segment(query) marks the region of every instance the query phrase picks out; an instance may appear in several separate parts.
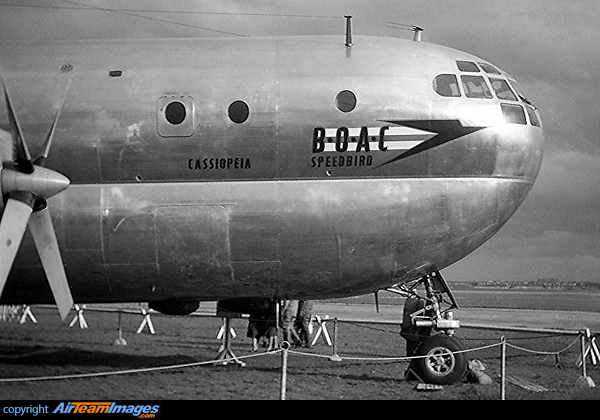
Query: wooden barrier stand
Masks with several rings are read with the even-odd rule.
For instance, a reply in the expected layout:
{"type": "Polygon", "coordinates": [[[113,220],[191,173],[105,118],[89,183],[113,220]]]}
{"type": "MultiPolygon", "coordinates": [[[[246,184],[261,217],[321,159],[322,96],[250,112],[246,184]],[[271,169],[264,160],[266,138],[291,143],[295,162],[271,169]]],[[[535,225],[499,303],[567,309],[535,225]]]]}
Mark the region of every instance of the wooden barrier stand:
{"type": "Polygon", "coordinates": [[[146,325],[147,325],[149,330],[151,334],[155,334],[155,330],[149,313],[145,308],[141,308],[141,313],[143,317],[143,320],[137,331],[137,334],[140,334],[143,330],[146,325]]]}
{"type": "Polygon", "coordinates": [[[82,310],[86,308],[86,305],[84,305],[80,306],[76,304],[74,307],[76,311],[76,315],[75,316],[69,325],[69,327],[72,327],[78,322],[81,329],[87,329],[88,325],[86,321],[82,310]]]}

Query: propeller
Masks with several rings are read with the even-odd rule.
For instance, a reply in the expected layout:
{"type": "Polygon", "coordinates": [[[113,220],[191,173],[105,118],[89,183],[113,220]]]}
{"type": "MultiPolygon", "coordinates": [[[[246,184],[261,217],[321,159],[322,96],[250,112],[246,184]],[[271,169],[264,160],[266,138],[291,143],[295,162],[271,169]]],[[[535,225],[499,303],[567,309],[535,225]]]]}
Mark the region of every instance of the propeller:
{"type": "Polygon", "coordinates": [[[66,176],[45,167],[54,136],[57,122],[65,101],[70,82],[69,80],[39,154],[34,160],[31,156],[11,100],[2,68],[0,66],[0,75],[12,136],[15,156],[13,161],[0,162],[0,194],[3,198],[0,202],[0,297],[2,293],[26,229],[29,227],[37,250],[62,319],[66,318],[74,302],[72,297],[47,203],[48,199],[63,191],[70,185],[70,181],[66,176]]]}

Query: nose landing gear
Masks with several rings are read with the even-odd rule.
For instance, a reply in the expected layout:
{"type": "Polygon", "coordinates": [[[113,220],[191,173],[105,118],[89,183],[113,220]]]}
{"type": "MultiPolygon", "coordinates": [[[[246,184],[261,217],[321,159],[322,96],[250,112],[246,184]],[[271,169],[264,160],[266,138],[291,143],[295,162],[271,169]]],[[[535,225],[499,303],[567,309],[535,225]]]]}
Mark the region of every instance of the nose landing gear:
{"type": "Polygon", "coordinates": [[[461,341],[453,335],[455,329],[460,327],[460,322],[454,319],[451,310],[458,308],[456,301],[446,282],[438,271],[434,271],[415,280],[397,285],[386,290],[406,297],[401,333],[407,342],[407,356],[419,356],[411,361],[409,368],[409,374],[414,375],[423,382],[440,385],[448,385],[461,381],[465,374],[467,369],[467,362],[463,352],[465,348],[461,341]],[[420,296],[416,291],[420,286],[424,286],[425,296],[420,296]],[[434,329],[436,334],[430,335],[434,329]]]}

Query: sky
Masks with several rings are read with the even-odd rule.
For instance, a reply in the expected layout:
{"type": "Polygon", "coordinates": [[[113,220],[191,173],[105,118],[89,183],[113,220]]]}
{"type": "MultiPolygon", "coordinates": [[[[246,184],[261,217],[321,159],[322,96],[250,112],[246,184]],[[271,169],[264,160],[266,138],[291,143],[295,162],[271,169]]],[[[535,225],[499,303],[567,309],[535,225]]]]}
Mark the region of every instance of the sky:
{"type": "Polygon", "coordinates": [[[388,28],[387,21],[423,27],[423,41],[444,45],[476,55],[495,64],[515,77],[539,108],[547,137],[542,167],[537,181],[524,204],[498,234],[469,256],[441,272],[450,281],[534,281],[541,278],[555,278],[567,281],[600,281],[600,83],[593,78],[600,73],[600,3],[596,0],[423,0],[209,0],[0,0],[0,39],[58,39],[267,36],[292,35],[344,34],[344,15],[353,15],[353,34],[410,38],[411,32],[388,28]],[[170,11],[179,13],[150,13],[136,10],[170,11]],[[318,16],[314,17],[289,17],[289,15],[318,16]],[[122,9],[114,12],[100,9],[122,9]]]}

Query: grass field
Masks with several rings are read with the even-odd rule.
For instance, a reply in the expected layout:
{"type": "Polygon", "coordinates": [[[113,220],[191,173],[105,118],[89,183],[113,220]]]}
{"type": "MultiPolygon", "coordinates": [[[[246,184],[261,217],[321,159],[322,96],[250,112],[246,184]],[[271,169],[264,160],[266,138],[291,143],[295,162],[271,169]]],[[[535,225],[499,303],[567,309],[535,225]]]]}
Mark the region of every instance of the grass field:
{"type": "MultiPolygon", "coordinates": [[[[0,378],[16,378],[97,373],[111,373],[156,367],[179,366],[158,371],[135,372],[88,378],[54,379],[20,382],[5,382],[0,384],[0,399],[105,400],[189,400],[278,399],[280,395],[281,354],[252,353],[249,340],[245,338],[245,320],[234,320],[233,325],[238,336],[233,342],[233,347],[239,357],[247,357],[245,367],[215,365],[209,362],[214,360],[220,341],[215,338],[222,322],[220,318],[152,316],[157,334],[134,334],[142,320],[140,315],[123,315],[123,334],[129,345],[122,347],[113,344],[117,336],[117,313],[87,312],[86,318],[90,328],[82,330],[59,321],[55,309],[36,308],[37,324],[0,323],[0,378]]],[[[468,353],[468,358],[482,359],[495,383],[487,386],[464,382],[433,392],[416,391],[414,382],[404,382],[403,375],[408,362],[391,359],[404,356],[404,341],[399,337],[397,327],[355,323],[339,323],[337,348],[343,362],[331,362],[328,357],[334,351],[321,340],[314,348],[291,352],[288,359],[287,398],[302,400],[366,399],[370,400],[401,399],[433,399],[456,400],[495,399],[500,398],[500,336],[506,336],[510,344],[520,348],[508,347],[507,374],[547,388],[546,392],[534,392],[509,383],[506,389],[506,399],[538,399],[545,400],[600,399],[600,389],[575,386],[582,370],[576,363],[579,352],[577,337],[460,329],[457,333],[468,349],[478,349],[485,346],[493,347],[468,353]],[[519,348],[552,353],[561,351],[558,355],[529,353],[519,348]]],[[[600,381],[600,367],[590,365],[588,373],[595,382],[600,381]]]]}

